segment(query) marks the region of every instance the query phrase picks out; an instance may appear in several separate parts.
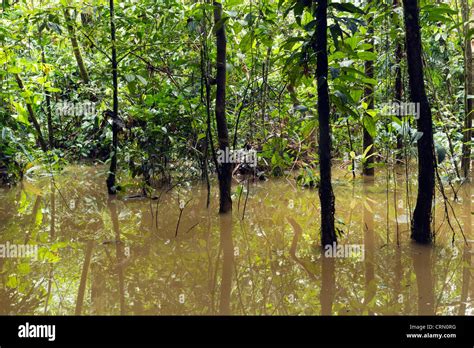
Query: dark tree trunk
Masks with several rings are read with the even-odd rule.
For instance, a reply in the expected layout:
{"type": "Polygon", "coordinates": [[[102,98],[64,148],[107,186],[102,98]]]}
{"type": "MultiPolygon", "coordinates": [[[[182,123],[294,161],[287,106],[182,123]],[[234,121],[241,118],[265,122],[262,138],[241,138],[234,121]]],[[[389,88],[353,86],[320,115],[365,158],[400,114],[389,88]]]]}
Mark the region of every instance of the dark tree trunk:
{"type": "MultiPolygon", "coordinates": [[[[473,25],[470,24],[465,27],[464,34],[465,32],[464,51],[464,60],[465,66],[464,70],[465,76],[465,119],[463,129],[463,137],[462,158],[461,162],[462,174],[464,178],[470,179],[471,155],[472,127],[472,114],[474,110],[474,100],[468,96],[474,94],[473,75],[473,66],[472,62],[473,58],[473,54],[471,44],[471,35],[466,35],[473,25]]],[[[470,7],[470,1],[466,0],[462,0],[462,6],[463,22],[466,23],[472,18],[472,10],[470,7]]]]}
{"type": "Polygon", "coordinates": [[[70,15],[68,7],[64,11],[64,16],[66,21],[66,25],[69,35],[73,49],[73,51],[79,70],[81,78],[85,84],[89,84],[89,76],[82,57],[74,25],[74,22],[70,15]]]}
{"type": "Polygon", "coordinates": [[[406,30],[406,44],[408,69],[411,101],[418,104],[420,115],[418,115],[417,125],[418,131],[424,133],[417,143],[418,151],[418,193],[416,207],[413,215],[411,236],[416,242],[423,243],[430,243],[432,239],[431,223],[432,217],[432,206],[435,184],[435,165],[432,123],[432,116],[429,103],[426,94],[423,74],[422,57],[422,50],[421,35],[419,21],[419,12],[418,1],[410,0],[404,0],[404,14],[406,30]]]}
{"type": "MultiPolygon", "coordinates": [[[[31,104],[27,102],[26,104],[29,117],[29,120],[33,125],[36,131],[37,135],[37,139],[40,145],[41,149],[45,152],[47,152],[48,148],[43,136],[40,125],[37,119],[33,108],[31,104]]],[[[20,76],[17,74],[15,74],[15,78],[19,88],[21,91],[25,91],[24,85],[22,80],[20,76]]]]}
{"type": "MultiPolygon", "coordinates": [[[[398,103],[402,103],[403,93],[403,88],[402,73],[401,64],[403,56],[403,50],[401,42],[397,38],[396,42],[395,55],[395,86],[394,101],[398,103]]],[[[403,138],[400,133],[397,137],[397,149],[401,150],[403,147],[403,138]]],[[[394,0],[393,5],[394,9],[397,9],[400,5],[399,0],[394,0]]]]}
{"type": "MultiPolygon", "coordinates": [[[[226,151],[230,146],[226,117],[226,43],[225,26],[222,20],[222,6],[219,2],[214,2],[214,19],[216,27],[216,43],[217,47],[216,76],[216,118],[218,137],[218,143],[220,151],[226,151]]],[[[220,213],[226,213],[232,210],[231,190],[232,174],[232,164],[226,161],[220,164],[218,170],[219,187],[220,195],[220,213]]]]}
{"type": "MultiPolygon", "coordinates": [[[[51,98],[49,94],[50,93],[45,93],[46,105],[47,122],[48,130],[48,144],[50,149],[54,149],[54,144],[53,123],[52,119],[51,98]]],[[[39,36],[41,43],[41,56],[42,64],[45,65],[46,63],[46,59],[44,47],[42,40],[42,31],[39,32],[39,36]]],[[[46,75],[44,72],[43,76],[45,77],[46,75]]]]}
{"type": "Polygon", "coordinates": [[[335,199],[332,187],[331,178],[331,145],[330,122],[330,110],[328,84],[328,65],[327,42],[327,14],[328,0],[317,0],[316,21],[316,29],[314,45],[317,58],[317,68],[316,72],[318,100],[319,130],[319,150],[320,172],[320,179],[319,194],[321,206],[321,240],[322,246],[331,245],[337,241],[334,224],[335,206],[335,199]]]}
{"type": "Polygon", "coordinates": [[[116,185],[117,159],[118,141],[118,75],[117,66],[116,43],[116,31],[114,17],[114,0],[110,0],[110,18],[111,30],[112,52],[112,64],[113,86],[113,101],[112,124],[112,129],[113,137],[112,142],[111,159],[109,172],[107,180],[107,186],[109,194],[116,194],[117,190],[116,185]]]}
{"type": "MultiPolygon", "coordinates": [[[[374,176],[374,156],[373,139],[372,137],[365,127],[363,129],[363,151],[365,151],[370,145],[371,149],[367,152],[366,157],[367,157],[363,165],[363,175],[370,176],[374,176]]],[[[374,110],[374,88],[372,84],[367,84],[364,90],[365,99],[368,105],[368,110],[374,110]]],[[[374,43],[373,37],[374,33],[372,21],[373,19],[369,13],[367,33],[367,43],[373,45],[374,43]]],[[[374,77],[374,66],[373,61],[369,60],[365,62],[365,73],[367,77],[373,79],[374,77]]],[[[369,52],[374,52],[374,47],[369,49],[369,52]]],[[[371,117],[373,116],[367,115],[364,117],[371,117]]],[[[369,4],[370,4],[372,0],[368,0],[369,4]]]]}

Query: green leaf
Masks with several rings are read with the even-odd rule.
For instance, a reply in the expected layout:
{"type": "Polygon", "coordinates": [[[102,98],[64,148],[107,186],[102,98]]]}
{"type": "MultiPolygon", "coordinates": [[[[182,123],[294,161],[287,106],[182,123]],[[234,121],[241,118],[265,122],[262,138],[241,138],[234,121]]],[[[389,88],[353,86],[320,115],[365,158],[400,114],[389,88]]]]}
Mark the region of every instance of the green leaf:
{"type": "Polygon", "coordinates": [[[147,82],[145,78],[140,75],[136,75],[136,77],[145,87],[147,84],[147,82]]]}
{"type": "Polygon", "coordinates": [[[328,6],[331,6],[337,10],[339,11],[352,13],[365,14],[365,12],[364,11],[353,4],[349,3],[332,3],[328,6]]]}
{"type": "Polygon", "coordinates": [[[370,116],[366,114],[365,114],[363,118],[363,123],[364,127],[373,139],[376,135],[376,127],[374,119],[370,116]]]}
{"type": "Polygon", "coordinates": [[[376,54],[372,52],[362,51],[357,53],[358,58],[365,61],[373,61],[377,60],[377,56],[376,54]]]}

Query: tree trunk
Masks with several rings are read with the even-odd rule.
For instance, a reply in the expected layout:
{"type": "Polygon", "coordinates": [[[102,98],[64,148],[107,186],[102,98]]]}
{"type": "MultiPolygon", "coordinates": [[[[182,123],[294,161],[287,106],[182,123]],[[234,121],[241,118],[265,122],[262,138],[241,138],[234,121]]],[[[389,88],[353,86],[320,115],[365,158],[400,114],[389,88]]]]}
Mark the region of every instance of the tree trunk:
{"type": "Polygon", "coordinates": [[[321,206],[321,240],[322,246],[331,245],[337,241],[334,224],[335,206],[335,199],[332,187],[331,178],[331,145],[330,122],[329,117],[330,110],[328,84],[328,66],[327,43],[327,14],[328,0],[318,0],[316,14],[316,29],[314,45],[317,58],[317,67],[316,72],[318,100],[319,130],[319,150],[320,172],[320,179],[319,194],[321,206]]]}
{"type": "MultiPolygon", "coordinates": [[[[374,156],[373,139],[372,137],[365,127],[363,127],[363,151],[370,147],[371,147],[366,155],[366,159],[363,165],[363,175],[370,176],[374,176],[374,156]]],[[[364,93],[366,101],[368,105],[368,110],[374,110],[374,86],[368,83],[364,89],[364,93]]],[[[373,45],[374,45],[373,35],[374,33],[372,21],[374,20],[371,14],[369,14],[368,22],[367,35],[367,43],[373,45]]],[[[367,77],[373,79],[374,77],[374,66],[373,61],[369,60],[365,62],[365,73],[367,77]]],[[[368,51],[374,53],[374,47],[372,46],[368,51]]],[[[373,0],[369,0],[368,3],[371,4],[373,0]]],[[[373,117],[368,115],[363,116],[366,117],[373,117]]]]}
{"type": "MultiPolygon", "coordinates": [[[[35,113],[31,104],[27,102],[26,104],[29,117],[29,120],[33,125],[36,131],[37,135],[37,139],[40,145],[41,149],[45,152],[47,152],[48,148],[43,136],[40,125],[35,115],[35,113]]],[[[15,74],[15,78],[19,88],[21,91],[25,91],[24,85],[22,81],[20,76],[17,74],[15,74]]]]}
{"type": "Polygon", "coordinates": [[[432,116],[429,103],[426,94],[423,74],[422,57],[422,47],[419,20],[419,12],[418,1],[408,0],[404,0],[404,15],[406,30],[406,44],[408,69],[411,101],[419,106],[420,115],[418,115],[417,124],[418,131],[424,134],[417,142],[418,152],[418,193],[416,207],[413,215],[411,236],[416,242],[423,243],[430,243],[432,239],[431,223],[432,217],[432,206],[435,184],[435,169],[436,165],[434,155],[433,135],[432,124],[432,116]]]}
{"type": "Polygon", "coordinates": [[[83,60],[78,42],[74,25],[73,24],[73,20],[70,15],[68,7],[63,11],[66,22],[66,26],[68,31],[76,61],[78,66],[81,78],[85,84],[89,84],[89,76],[83,60]]]}
{"type": "MultiPolygon", "coordinates": [[[[395,58],[395,80],[394,101],[401,104],[403,96],[403,90],[402,71],[401,64],[403,56],[403,51],[402,44],[398,38],[396,39],[395,58]]],[[[403,138],[401,134],[397,134],[397,149],[400,150],[403,148],[403,138]]],[[[399,0],[394,0],[393,5],[394,9],[397,9],[400,5],[399,0]]]]}
{"type": "MultiPolygon", "coordinates": [[[[54,141],[53,126],[52,115],[51,102],[51,98],[48,92],[45,93],[46,105],[47,122],[48,130],[48,144],[50,149],[54,149],[54,141]]],[[[41,56],[42,64],[46,66],[46,59],[44,47],[42,40],[42,31],[40,31],[39,34],[39,38],[41,42],[41,56]]],[[[44,72],[43,76],[46,77],[46,75],[44,72]]]]}
{"type": "Polygon", "coordinates": [[[117,193],[116,182],[117,162],[118,140],[118,122],[117,124],[118,116],[118,76],[117,65],[116,42],[116,31],[114,17],[114,0],[110,0],[110,20],[111,30],[112,52],[112,66],[113,88],[113,102],[112,123],[112,129],[113,137],[112,141],[111,158],[110,167],[107,182],[108,193],[112,195],[117,193]]]}
{"type": "Polygon", "coordinates": [[[470,175],[471,157],[472,125],[472,114],[474,107],[474,100],[467,97],[474,95],[473,74],[473,64],[472,66],[473,55],[471,43],[471,37],[467,34],[472,25],[467,23],[472,17],[472,8],[470,5],[469,0],[462,0],[462,14],[464,26],[464,34],[465,38],[464,45],[464,57],[465,91],[465,119],[463,128],[463,142],[461,166],[463,177],[469,179],[470,175]]]}
{"type": "MultiPolygon", "coordinates": [[[[216,76],[216,108],[215,112],[216,116],[219,150],[225,151],[230,149],[230,144],[227,125],[226,116],[226,43],[225,26],[222,20],[222,6],[219,2],[214,2],[214,19],[216,27],[216,43],[217,47],[216,76]]],[[[232,164],[226,161],[220,164],[218,170],[219,187],[220,195],[220,213],[226,213],[232,210],[231,188],[232,176],[232,164]]]]}

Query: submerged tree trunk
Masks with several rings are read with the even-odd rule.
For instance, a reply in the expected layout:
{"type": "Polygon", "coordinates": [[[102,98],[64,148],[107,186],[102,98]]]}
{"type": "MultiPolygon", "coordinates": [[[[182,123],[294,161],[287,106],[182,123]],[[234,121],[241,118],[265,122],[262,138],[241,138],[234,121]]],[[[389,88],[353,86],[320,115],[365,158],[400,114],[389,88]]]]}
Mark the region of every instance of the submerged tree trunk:
{"type": "Polygon", "coordinates": [[[469,179],[470,174],[471,158],[472,125],[472,115],[474,107],[474,100],[468,97],[474,95],[473,72],[473,66],[472,62],[473,58],[473,53],[471,45],[471,35],[468,35],[468,32],[472,26],[469,21],[472,17],[472,8],[470,5],[469,0],[462,0],[462,14],[464,26],[464,57],[465,91],[465,119],[463,129],[463,141],[461,165],[463,177],[469,179]]]}
{"type": "Polygon", "coordinates": [[[406,44],[408,69],[411,101],[419,106],[419,113],[417,123],[418,131],[423,134],[417,143],[418,151],[418,193],[416,207],[413,215],[411,236],[416,242],[423,243],[430,243],[432,239],[431,223],[432,217],[432,206],[435,184],[435,165],[432,123],[432,116],[429,103],[426,94],[423,74],[422,59],[422,50],[421,35],[419,21],[419,12],[418,1],[408,0],[404,0],[404,14],[406,30],[406,44]]]}
{"type": "MultiPolygon", "coordinates": [[[[366,154],[366,158],[363,165],[363,174],[367,176],[374,176],[374,157],[373,138],[369,132],[367,131],[366,127],[363,127],[363,149],[364,153],[370,146],[370,150],[366,154]]],[[[364,89],[364,93],[366,101],[368,105],[368,110],[374,110],[374,86],[368,83],[364,89]]],[[[373,19],[371,14],[369,14],[367,33],[367,43],[373,46],[367,51],[374,53],[374,42],[373,38],[374,32],[372,23],[373,19]]],[[[374,64],[372,60],[367,60],[365,63],[365,73],[368,78],[373,79],[374,77],[374,64]]],[[[372,2],[372,0],[369,0],[369,6],[372,2]]],[[[366,117],[373,117],[368,115],[363,116],[366,117]]]]}
{"type": "Polygon", "coordinates": [[[117,66],[116,43],[116,32],[114,16],[114,0],[110,0],[110,20],[111,30],[112,52],[112,66],[113,88],[113,101],[112,122],[112,130],[113,136],[111,154],[111,159],[107,183],[108,193],[112,195],[117,193],[116,183],[117,161],[118,139],[118,75],[117,66]]]}
{"type": "MultiPolygon", "coordinates": [[[[218,137],[218,143],[220,151],[229,151],[230,146],[226,117],[226,43],[225,26],[222,20],[222,6],[219,2],[214,2],[214,18],[216,29],[216,43],[217,47],[216,76],[216,111],[215,109],[218,137]]],[[[218,167],[218,173],[220,197],[220,213],[226,213],[232,210],[231,188],[232,176],[232,164],[225,160],[218,167]]]]}
{"type": "Polygon", "coordinates": [[[89,84],[89,76],[82,57],[74,25],[73,24],[73,19],[72,19],[68,8],[64,8],[64,16],[66,21],[66,25],[69,35],[73,49],[74,54],[79,70],[81,78],[85,84],[89,84]]]}
{"type": "Polygon", "coordinates": [[[327,42],[327,14],[328,0],[318,0],[316,14],[316,29],[314,45],[317,58],[317,67],[316,72],[318,100],[319,130],[319,150],[320,172],[320,179],[319,194],[321,206],[321,240],[322,246],[331,245],[337,241],[334,224],[335,206],[335,199],[332,187],[331,178],[331,145],[330,122],[329,118],[330,114],[330,110],[328,84],[328,65],[327,42]]]}
{"type": "MultiPolygon", "coordinates": [[[[41,129],[40,125],[37,119],[34,111],[32,105],[28,102],[26,102],[27,109],[29,117],[29,120],[33,125],[36,131],[37,135],[37,139],[40,145],[41,149],[45,152],[48,150],[46,142],[44,139],[41,129]]],[[[21,78],[18,74],[15,74],[15,78],[19,88],[21,91],[25,91],[25,88],[23,82],[21,78]]]]}

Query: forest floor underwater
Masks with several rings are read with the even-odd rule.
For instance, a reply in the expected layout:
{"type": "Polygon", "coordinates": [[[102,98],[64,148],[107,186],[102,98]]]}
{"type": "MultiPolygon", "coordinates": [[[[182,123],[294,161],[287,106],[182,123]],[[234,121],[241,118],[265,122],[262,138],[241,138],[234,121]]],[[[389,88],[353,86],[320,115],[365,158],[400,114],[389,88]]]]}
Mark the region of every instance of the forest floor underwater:
{"type": "Polygon", "coordinates": [[[407,176],[404,167],[389,171],[378,170],[374,181],[357,178],[336,167],[333,173],[333,183],[336,200],[336,220],[340,249],[330,257],[322,257],[325,252],[319,245],[319,203],[317,189],[304,189],[297,186],[293,178],[272,179],[262,182],[243,183],[233,196],[233,216],[219,216],[217,184],[213,182],[209,209],[206,187],[198,183],[184,185],[159,192],[158,199],[128,199],[125,195],[110,200],[105,186],[106,168],[102,166],[70,165],[60,175],[25,178],[18,186],[0,189],[0,243],[6,252],[15,245],[32,245],[36,252],[35,256],[0,258],[0,314],[95,315],[359,315],[474,315],[473,247],[473,199],[472,184],[463,184],[454,195],[449,185],[445,187],[447,202],[437,190],[434,219],[435,242],[430,246],[416,245],[410,241],[410,221],[416,200],[416,176],[407,176]]]}

